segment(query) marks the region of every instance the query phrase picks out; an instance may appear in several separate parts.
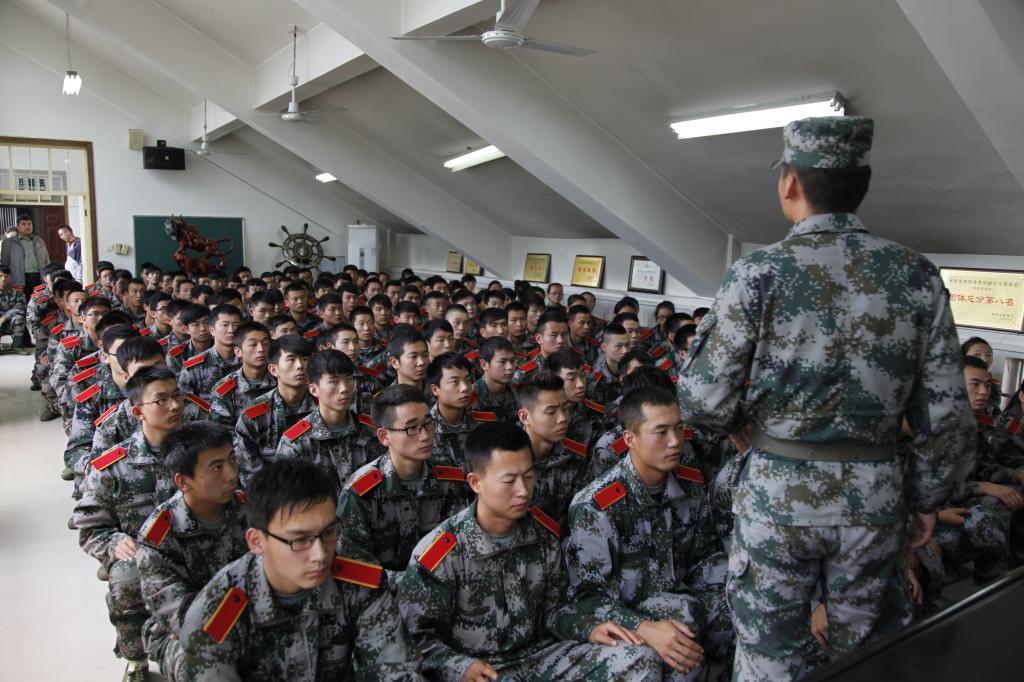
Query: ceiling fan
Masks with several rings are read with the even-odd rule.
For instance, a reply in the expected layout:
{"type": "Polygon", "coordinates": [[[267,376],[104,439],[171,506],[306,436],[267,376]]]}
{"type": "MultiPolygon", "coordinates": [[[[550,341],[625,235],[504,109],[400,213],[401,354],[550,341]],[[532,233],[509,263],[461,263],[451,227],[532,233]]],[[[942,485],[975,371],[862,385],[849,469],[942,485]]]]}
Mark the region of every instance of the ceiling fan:
{"type": "Polygon", "coordinates": [[[231,155],[242,156],[247,154],[215,150],[210,147],[207,132],[207,100],[204,98],[203,109],[203,132],[201,138],[200,144],[198,148],[189,150],[198,156],[203,157],[214,155],[231,155]]]}
{"type": "Polygon", "coordinates": [[[484,46],[495,49],[512,49],[522,47],[578,57],[583,57],[593,54],[593,50],[570,45],[540,40],[522,35],[526,25],[539,4],[540,0],[501,0],[501,6],[496,18],[495,29],[477,35],[429,36],[395,36],[394,40],[429,40],[459,42],[482,42],[484,46]]]}
{"type": "Polygon", "coordinates": [[[286,109],[278,112],[255,112],[261,115],[278,117],[285,122],[299,122],[308,121],[311,116],[333,112],[348,111],[343,107],[334,107],[305,111],[301,110],[297,97],[296,90],[298,83],[296,72],[297,35],[299,28],[295,25],[289,25],[289,32],[292,37],[292,59],[289,73],[290,99],[286,109]]]}

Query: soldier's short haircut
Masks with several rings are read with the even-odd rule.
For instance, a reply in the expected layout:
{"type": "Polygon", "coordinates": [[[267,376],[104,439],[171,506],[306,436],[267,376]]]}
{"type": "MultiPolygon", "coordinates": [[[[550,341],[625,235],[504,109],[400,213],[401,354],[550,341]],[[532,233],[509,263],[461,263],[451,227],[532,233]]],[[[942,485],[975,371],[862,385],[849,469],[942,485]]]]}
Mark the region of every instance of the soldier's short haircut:
{"type": "Polygon", "coordinates": [[[458,312],[463,314],[468,315],[468,311],[465,306],[458,303],[452,303],[445,311],[445,319],[449,313],[458,312]]]}
{"type": "Polygon", "coordinates": [[[674,386],[668,375],[664,372],[652,366],[642,366],[622,378],[622,387],[623,395],[638,389],[655,388],[661,389],[670,393],[674,392],[674,386]]]}
{"type": "Polygon", "coordinates": [[[294,513],[307,511],[317,504],[328,502],[336,506],[336,485],[321,467],[310,462],[294,459],[283,459],[265,464],[253,477],[248,486],[245,506],[247,519],[250,527],[266,532],[274,519],[280,512],[282,521],[294,513]]]}
{"type": "Polygon", "coordinates": [[[279,314],[268,319],[267,326],[269,330],[273,330],[282,325],[289,323],[295,323],[294,318],[288,314],[279,314]]]}
{"type": "Polygon", "coordinates": [[[114,271],[113,265],[108,261],[100,261],[97,265],[96,271],[98,275],[105,271],[114,271]]]}
{"type": "Polygon", "coordinates": [[[180,291],[182,287],[186,285],[190,285],[195,286],[195,282],[189,279],[184,279],[176,282],[174,286],[174,291],[180,291]]]}
{"type": "Polygon", "coordinates": [[[181,311],[181,323],[188,325],[192,324],[210,316],[210,310],[206,307],[200,304],[190,303],[181,311]]]}
{"type": "Polygon", "coordinates": [[[510,315],[513,312],[518,312],[527,313],[527,307],[518,301],[514,301],[510,303],[505,307],[506,315],[510,315]]]}
{"type": "Polygon", "coordinates": [[[532,454],[532,448],[529,437],[524,430],[509,422],[496,421],[483,423],[470,431],[466,439],[465,448],[465,465],[466,473],[472,472],[480,476],[491,462],[495,451],[514,452],[525,450],[532,454]]]}
{"type": "Polygon", "coordinates": [[[707,307],[698,307],[694,309],[692,314],[693,318],[705,316],[711,309],[707,307]]]}
{"type": "Polygon", "coordinates": [[[248,336],[255,333],[260,333],[269,334],[268,328],[262,323],[251,321],[242,322],[236,330],[234,338],[234,345],[239,348],[245,341],[248,336]]]}
{"type": "Polygon", "coordinates": [[[564,381],[559,375],[549,370],[540,370],[527,376],[515,390],[515,396],[519,406],[529,411],[535,407],[541,393],[546,392],[564,392],[564,381]]]}
{"type": "Polygon", "coordinates": [[[11,274],[11,269],[7,266],[0,265],[0,274],[9,275],[11,274]]]}
{"type": "Polygon", "coordinates": [[[422,300],[423,306],[430,302],[436,300],[440,301],[443,304],[447,300],[447,296],[444,293],[437,291],[432,290],[427,292],[424,296],[422,300]]]}
{"type": "Polygon", "coordinates": [[[482,361],[491,362],[495,354],[500,351],[514,352],[514,348],[511,342],[505,337],[496,336],[484,340],[479,349],[479,356],[482,361]]]}
{"type": "Polygon", "coordinates": [[[134,318],[128,313],[121,310],[111,310],[102,316],[96,328],[97,334],[101,341],[105,330],[117,325],[126,325],[138,334],[138,332],[134,327],[134,318]]]}
{"type": "Polygon", "coordinates": [[[987,372],[989,368],[985,361],[974,356],[967,355],[963,355],[963,363],[965,367],[969,367],[981,369],[987,372]]]}
{"type": "Polygon", "coordinates": [[[430,363],[427,369],[425,380],[425,385],[428,387],[432,385],[439,385],[443,379],[443,373],[445,369],[452,370],[463,370],[468,374],[472,374],[472,366],[468,360],[460,353],[448,352],[434,358],[430,363]]]}
{"type": "Polygon", "coordinates": [[[314,351],[313,345],[306,339],[299,335],[287,335],[274,340],[271,344],[268,356],[268,364],[277,364],[283,354],[288,353],[308,358],[312,356],[314,351]]]}
{"type": "Polygon", "coordinates": [[[550,323],[556,323],[568,324],[568,319],[565,313],[559,309],[550,309],[542,313],[537,322],[536,327],[536,331],[542,334],[545,330],[545,326],[550,323]]]}
{"type": "Polygon", "coordinates": [[[494,322],[503,320],[507,321],[508,315],[506,311],[503,308],[494,307],[483,310],[479,316],[479,326],[483,327],[494,322]]]}
{"type": "Polygon", "coordinates": [[[149,294],[145,300],[145,304],[151,309],[155,310],[159,304],[165,301],[170,301],[174,300],[172,296],[161,290],[159,290],[149,294]]]}
{"type": "Polygon", "coordinates": [[[691,324],[683,326],[676,330],[675,336],[673,338],[673,347],[677,350],[687,350],[688,348],[689,339],[696,336],[697,325],[691,324]]]}
{"type": "MultiPolygon", "coordinates": [[[[223,305],[232,305],[239,309],[242,307],[242,298],[236,289],[225,289],[208,299],[208,305],[215,307],[223,305]]],[[[195,296],[196,290],[193,291],[195,296]]]]}
{"type": "Polygon", "coordinates": [[[373,316],[373,312],[368,306],[362,305],[356,305],[352,310],[349,315],[351,321],[354,321],[356,317],[363,315],[373,316]]]}
{"type": "Polygon", "coordinates": [[[635,310],[640,310],[639,302],[634,297],[626,296],[616,302],[613,308],[613,315],[617,315],[624,307],[631,307],[635,310]]]}
{"type": "MultiPolygon", "coordinates": [[[[52,276],[56,273],[67,272],[64,268],[62,264],[58,263],[51,263],[44,265],[41,272],[43,276],[52,276]]],[[[70,273],[68,273],[68,278],[70,278],[70,273]]]]}
{"type": "Polygon", "coordinates": [[[262,294],[264,302],[274,305],[283,305],[284,301],[284,296],[278,288],[271,288],[262,294]]]}
{"type": "Polygon", "coordinates": [[[456,303],[460,301],[466,300],[471,298],[475,300],[476,298],[475,294],[467,289],[461,289],[455,293],[452,300],[456,303]]]}
{"type": "Polygon", "coordinates": [[[200,454],[206,451],[222,448],[226,445],[232,445],[233,432],[230,427],[213,421],[204,420],[184,423],[166,435],[161,447],[164,464],[173,475],[180,474],[187,477],[194,477],[200,454]]]}
{"type": "Polygon", "coordinates": [[[53,289],[54,297],[62,297],[74,291],[82,291],[83,289],[82,285],[77,281],[68,279],[61,279],[54,284],[53,289]]]}
{"type": "Polygon", "coordinates": [[[962,353],[966,355],[970,351],[973,346],[981,344],[991,347],[991,344],[982,337],[974,336],[966,340],[960,347],[962,353]]]}
{"type": "Polygon", "coordinates": [[[665,321],[664,326],[666,334],[670,334],[676,331],[687,322],[692,322],[693,318],[689,314],[681,312],[671,314],[665,321]]]}
{"type": "MultiPolygon", "coordinates": [[[[108,348],[117,341],[131,339],[136,337],[143,338],[139,336],[138,331],[134,328],[130,322],[120,322],[106,326],[99,336],[101,344],[104,349],[108,348]]],[[[101,326],[113,312],[122,312],[120,311],[113,311],[103,317],[100,322],[101,326]]]]}
{"type": "Polygon", "coordinates": [[[173,320],[183,310],[188,306],[192,305],[191,302],[172,298],[167,307],[167,315],[173,320]]]}
{"type": "Polygon", "coordinates": [[[439,332],[445,332],[452,335],[454,332],[451,324],[443,318],[439,318],[431,320],[425,324],[422,334],[422,337],[429,342],[432,337],[439,332]]]}
{"type": "Polygon", "coordinates": [[[394,315],[397,317],[403,314],[414,314],[417,318],[421,318],[421,312],[419,306],[412,301],[400,300],[394,308],[394,315]]]}
{"type": "Polygon", "coordinates": [[[90,296],[81,303],[79,307],[79,314],[83,315],[90,310],[94,308],[111,308],[110,300],[104,296],[90,296]]]}
{"type": "Polygon", "coordinates": [[[581,304],[572,305],[569,309],[567,316],[570,320],[580,315],[590,315],[591,313],[590,309],[586,306],[581,304]]]}
{"type": "Polygon", "coordinates": [[[482,301],[488,301],[492,299],[497,298],[503,303],[506,297],[504,291],[499,289],[488,289],[482,293],[482,301]]]}
{"type": "Polygon", "coordinates": [[[177,383],[177,375],[169,368],[165,365],[154,365],[139,369],[128,381],[126,387],[126,393],[132,405],[138,405],[142,400],[145,388],[152,383],[159,381],[171,380],[177,383]]]}
{"type": "MultiPolygon", "coordinates": [[[[116,331],[118,326],[104,334],[104,349],[121,337],[124,341],[117,350],[115,355],[121,368],[126,372],[129,365],[134,362],[142,362],[158,357],[164,360],[164,349],[156,339],[137,335],[127,336],[120,334],[111,337],[111,332],[116,331]],[[108,337],[111,342],[108,344],[108,337]]],[[[165,365],[165,361],[160,363],[165,365]]]]}
{"type": "Polygon", "coordinates": [[[639,318],[637,314],[632,312],[622,312],[615,314],[612,322],[624,327],[624,322],[628,321],[637,322],[639,325],[639,318]]]}
{"type": "Polygon", "coordinates": [[[368,301],[367,306],[371,308],[379,306],[389,310],[393,307],[390,297],[382,293],[374,296],[368,301]]]}
{"type": "Polygon", "coordinates": [[[296,292],[308,293],[307,286],[303,280],[292,280],[290,284],[286,287],[284,292],[286,296],[291,293],[296,292]]]}
{"type": "Polygon", "coordinates": [[[274,304],[272,301],[268,300],[269,291],[260,291],[262,292],[257,292],[251,295],[248,306],[250,310],[254,310],[261,303],[273,306],[274,304]]]}
{"type": "Polygon", "coordinates": [[[328,292],[320,297],[317,302],[317,309],[322,311],[329,305],[334,305],[341,306],[342,302],[341,296],[337,293],[333,292],[328,292]]]}
{"type": "Polygon", "coordinates": [[[621,324],[615,322],[611,322],[604,327],[603,334],[603,341],[605,341],[611,336],[622,335],[624,336],[629,334],[621,324]]]}
{"type": "Polygon", "coordinates": [[[571,350],[564,350],[550,354],[547,359],[547,368],[551,371],[557,374],[565,370],[579,370],[583,368],[584,364],[583,358],[575,352],[571,350]]]}
{"type": "Polygon", "coordinates": [[[425,343],[424,338],[414,326],[407,324],[396,324],[392,329],[389,336],[389,340],[388,349],[392,357],[399,358],[402,354],[407,346],[417,343],[425,343]]]}
{"type": "Polygon", "coordinates": [[[349,281],[342,281],[342,283],[336,287],[340,295],[341,294],[346,293],[354,295],[358,297],[361,293],[358,287],[353,282],[349,281]]]}
{"type": "MultiPolygon", "coordinates": [[[[585,301],[585,298],[580,294],[571,294],[567,300],[567,304],[569,308],[570,317],[572,313],[572,309],[575,305],[580,304],[581,301],[585,301]]],[[[590,312],[588,307],[586,312],[590,312]]]]}
{"type": "Polygon", "coordinates": [[[392,429],[395,425],[395,414],[398,407],[405,404],[418,403],[430,406],[423,392],[412,386],[401,384],[394,384],[385,388],[378,394],[373,403],[372,412],[373,422],[379,427],[392,429]]]}
{"type": "Polygon", "coordinates": [[[312,357],[307,372],[309,384],[318,384],[322,377],[349,377],[355,375],[356,367],[348,355],[335,349],[327,349],[316,352],[312,357]]]}
{"type": "Polygon", "coordinates": [[[353,325],[343,321],[333,326],[321,334],[321,339],[325,342],[331,344],[335,343],[339,334],[342,332],[346,332],[357,333],[353,325]]]}
{"type": "Polygon", "coordinates": [[[221,317],[230,316],[238,317],[241,321],[243,317],[241,310],[237,307],[230,304],[225,303],[215,306],[209,313],[209,322],[210,326],[215,325],[221,317]]]}
{"type": "Polygon", "coordinates": [[[634,349],[624,354],[619,364],[622,369],[626,368],[632,362],[639,362],[641,366],[650,367],[655,367],[655,362],[651,355],[640,349],[634,349]]]}
{"type": "Polygon", "coordinates": [[[409,284],[404,286],[401,292],[401,295],[404,299],[404,296],[411,293],[415,294],[419,296],[422,293],[418,287],[414,284],[409,284]]]}
{"type": "Polygon", "coordinates": [[[221,292],[221,294],[216,294],[211,286],[203,284],[201,285],[196,285],[191,292],[193,299],[197,299],[204,295],[208,296],[207,297],[208,302],[211,296],[220,296],[226,292],[221,292]]]}
{"type": "Polygon", "coordinates": [[[641,390],[634,390],[624,395],[619,408],[619,419],[624,428],[636,434],[644,420],[644,407],[676,406],[678,410],[678,404],[675,397],[671,391],[653,387],[648,387],[641,390]]]}
{"type": "Polygon", "coordinates": [[[855,213],[868,191],[871,177],[871,166],[850,168],[828,169],[802,167],[781,163],[781,175],[786,178],[790,173],[795,173],[808,203],[818,213],[855,213]]]}

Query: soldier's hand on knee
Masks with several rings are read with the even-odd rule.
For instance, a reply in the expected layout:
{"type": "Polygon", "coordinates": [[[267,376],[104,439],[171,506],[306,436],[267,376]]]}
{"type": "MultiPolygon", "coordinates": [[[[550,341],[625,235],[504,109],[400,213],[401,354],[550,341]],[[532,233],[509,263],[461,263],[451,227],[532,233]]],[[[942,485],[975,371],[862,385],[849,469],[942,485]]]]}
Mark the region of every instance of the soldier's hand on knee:
{"type": "Polygon", "coordinates": [[[496,670],[487,663],[481,660],[477,660],[470,665],[462,675],[462,682],[485,682],[489,680],[497,680],[498,674],[496,670]]]}
{"type": "Polygon", "coordinates": [[[823,650],[828,648],[829,636],[827,610],[824,604],[819,604],[814,610],[811,615],[811,630],[812,634],[823,650]]]}
{"type": "Polygon", "coordinates": [[[938,514],[938,522],[948,526],[961,527],[964,525],[964,518],[970,511],[966,508],[952,508],[941,510],[938,514]]]}
{"type": "Polygon", "coordinates": [[[1024,499],[1012,488],[1008,486],[986,482],[983,482],[978,485],[982,493],[996,498],[1013,511],[1019,510],[1024,504],[1024,499]]]}
{"type": "Polygon", "coordinates": [[[684,624],[674,620],[664,621],[644,621],[637,629],[637,633],[647,645],[654,649],[665,663],[678,672],[688,672],[698,665],[702,659],[703,651],[699,644],[694,641],[694,634],[690,628],[684,624]]]}
{"type": "Polygon", "coordinates": [[[589,636],[589,641],[594,644],[598,644],[608,646],[617,646],[617,640],[621,640],[626,643],[632,645],[642,644],[644,642],[637,635],[630,630],[610,621],[597,625],[592,631],[589,636]]]}
{"type": "Polygon", "coordinates": [[[133,539],[128,536],[117,543],[114,549],[115,556],[118,560],[127,561],[134,560],[136,555],[136,545],[133,539]]]}

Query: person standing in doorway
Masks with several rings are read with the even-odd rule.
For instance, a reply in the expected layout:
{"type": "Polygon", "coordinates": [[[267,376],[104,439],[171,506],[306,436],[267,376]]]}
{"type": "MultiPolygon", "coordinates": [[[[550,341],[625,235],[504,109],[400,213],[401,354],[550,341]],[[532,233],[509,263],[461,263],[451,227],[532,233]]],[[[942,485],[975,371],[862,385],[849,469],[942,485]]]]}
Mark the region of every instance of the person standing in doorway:
{"type": "Polygon", "coordinates": [[[82,277],[82,270],[81,239],[75,235],[70,225],[65,224],[58,227],[58,233],[60,237],[66,244],[66,259],[64,267],[73,275],[74,279],[81,281],[82,277]]]}
{"type": "Polygon", "coordinates": [[[42,283],[41,274],[43,267],[51,263],[44,240],[38,235],[33,233],[33,219],[29,213],[20,214],[17,221],[17,234],[4,239],[0,244],[0,265],[11,268],[11,283],[24,287],[26,297],[31,296],[37,286],[42,283]]]}

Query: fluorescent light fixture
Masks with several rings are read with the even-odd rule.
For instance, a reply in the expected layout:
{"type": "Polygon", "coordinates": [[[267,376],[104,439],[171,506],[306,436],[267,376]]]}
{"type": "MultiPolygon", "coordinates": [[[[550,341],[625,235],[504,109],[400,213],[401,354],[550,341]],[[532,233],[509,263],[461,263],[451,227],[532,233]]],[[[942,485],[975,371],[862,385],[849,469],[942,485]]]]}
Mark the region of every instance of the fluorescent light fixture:
{"type": "Polygon", "coordinates": [[[331,174],[326,172],[322,173],[318,174],[315,177],[316,180],[322,183],[326,183],[338,180],[337,178],[331,174]]]}
{"type": "Polygon", "coordinates": [[[448,160],[444,163],[444,167],[448,168],[454,173],[476,165],[484,163],[504,157],[506,155],[496,147],[491,145],[448,160]]]}
{"type": "Polygon", "coordinates": [[[792,121],[810,117],[839,117],[845,114],[845,100],[839,92],[827,94],[803,97],[770,104],[747,105],[714,112],[669,124],[679,139],[685,139],[783,127],[792,121]]]}
{"type": "Polygon", "coordinates": [[[70,70],[66,72],[63,82],[62,94],[67,95],[78,95],[82,86],[82,80],[76,71],[70,70]]]}

